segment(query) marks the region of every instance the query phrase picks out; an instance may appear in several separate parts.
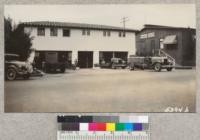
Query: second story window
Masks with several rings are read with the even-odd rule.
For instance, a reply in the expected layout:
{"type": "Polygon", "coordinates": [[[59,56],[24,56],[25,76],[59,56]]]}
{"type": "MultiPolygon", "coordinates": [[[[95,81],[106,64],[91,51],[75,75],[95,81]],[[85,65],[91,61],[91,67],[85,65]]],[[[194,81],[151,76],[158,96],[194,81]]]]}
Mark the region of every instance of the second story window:
{"type": "Polygon", "coordinates": [[[82,35],[85,35],[90,36],[90,30],[84,29],[82,31],[82,35]]]}
{"type": "Polygon", "coordinates": [[[103,36],[106,36],[106,31],[103,31],[103,36]]]}
{"type": "Polygon", "coordinates": [[[50,28],[50,36],[57,36],[58,34],[58,29],[56,28],[50,28]]]}
{"type": "Polygon", "coordinates": [[[86,30],[84,28],[82,31],[82,35],[86,35],[86,30]]]}
{"type": "Polygon", "coordinates": [[[103,31],[103,36],[107,36],[110,37],[111,36],[111,32],[109,31],[103,31]]]}
{"type": "Polygon", "coordinates": [[[58,32],[57,28],[50,28],[50,36],[57,36],[57,32],[58,32]]]}
{"type": "Polygon", "coordinates": [[[107,36],[110,36],[111,35],[110,31],[107,31],[107,36]]]}
{"type": "Polygon", "coordinates": [[[37,35],[40,36],[45,36],[45,28],[43,27],[38,27],[37,30],[37,35]]]}
{"type": "Polygon", "coordinates": [[[126,37],[126,32],[125,31],[121,32],[120,30],[119,35],[119,37],[126,37]]]}
{"type": "Polygon", "coordinates": [[[120,33],[119,31],[119,37],[123,36],[122,35],[121,31],[120,33]]]}
{"type": "Polygon", "coordinates": [[[126,37],[126,33],[124,31],[123,33],[123,37],[126,37]]]}
{"type": "Polygon", "coordinates": [[[87,30],[87,34],[89,37],[90,33],[90,30],[87,30]]]}
{"type": "Polygon", "coordinates": [[[63,29],[63,36],[66,37],[70,37],[70,30],[68,29],[63,29]]]}

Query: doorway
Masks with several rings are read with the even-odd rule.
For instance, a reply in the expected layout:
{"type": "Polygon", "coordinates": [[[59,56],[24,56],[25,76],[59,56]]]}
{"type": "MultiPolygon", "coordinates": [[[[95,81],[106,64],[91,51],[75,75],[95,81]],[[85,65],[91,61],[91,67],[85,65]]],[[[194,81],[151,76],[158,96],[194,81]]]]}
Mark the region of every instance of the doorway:
{"type": "Polygon", "coordinates": [[[93,66],[93,52],[91,51],[79,51],[78,54],[78,66],[81,68],[92,68],[93,66]]]}

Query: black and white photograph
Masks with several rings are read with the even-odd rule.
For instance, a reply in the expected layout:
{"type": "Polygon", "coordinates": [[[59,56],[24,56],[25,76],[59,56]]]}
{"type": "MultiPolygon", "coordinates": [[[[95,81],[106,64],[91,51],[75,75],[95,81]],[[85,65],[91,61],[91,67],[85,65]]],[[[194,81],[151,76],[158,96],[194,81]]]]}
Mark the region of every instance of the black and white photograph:
{"type": "Polygon", "coordinates": [[[192,113],[196,112],[196,21],[195,4],[106,4],[102,5],[98,4],[84,5],[4,5],[4,75],[5,79],[4,86],[4,111],[11,113],[64,112],[100,113],[115,112],[127,113],[136,112],[157,112],[192,113]]]}

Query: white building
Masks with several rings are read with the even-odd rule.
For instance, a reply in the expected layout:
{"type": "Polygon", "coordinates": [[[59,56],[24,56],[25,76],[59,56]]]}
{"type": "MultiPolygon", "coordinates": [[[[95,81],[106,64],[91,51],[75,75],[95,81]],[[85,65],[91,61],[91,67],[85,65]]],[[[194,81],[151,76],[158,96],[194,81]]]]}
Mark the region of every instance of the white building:
{"type": "Polygon", "coordinates": [[[126,60],[129,54],[135,54],[136,46],[136,40],[135,34],[136,30],[130,29],[126,29],[119,27],[107,26],[103,25],[85,24],[74,23],[54,22],[49,22],[43,21],[41,22],[25,22],[20,24],[25,28],[25,32],[29,32],[34,38],[32,47],[37,51],[36,56],[40,57],[40,59],[44,59],[44,52],[58,52],[62,55],[65,55],[67,61],[73,63],[77,60],[80,67],[85,68],[93,67],[94,64],[99,64],[101,60],[109,61],[113,57],[120,57],[126,60]]]}

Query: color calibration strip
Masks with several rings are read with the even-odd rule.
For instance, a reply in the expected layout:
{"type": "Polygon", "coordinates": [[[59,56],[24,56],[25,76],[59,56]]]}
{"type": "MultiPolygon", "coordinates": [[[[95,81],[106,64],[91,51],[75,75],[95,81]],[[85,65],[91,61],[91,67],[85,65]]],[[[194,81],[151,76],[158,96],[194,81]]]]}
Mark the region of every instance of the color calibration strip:
{"type": "Polygon", "coordinates": [[[58,125],[57,140],[149,140],[150,138],[149,123],[148,116],[80,116],[82,117],[76,116],[58,116],[57,119],[58,125]]]}

